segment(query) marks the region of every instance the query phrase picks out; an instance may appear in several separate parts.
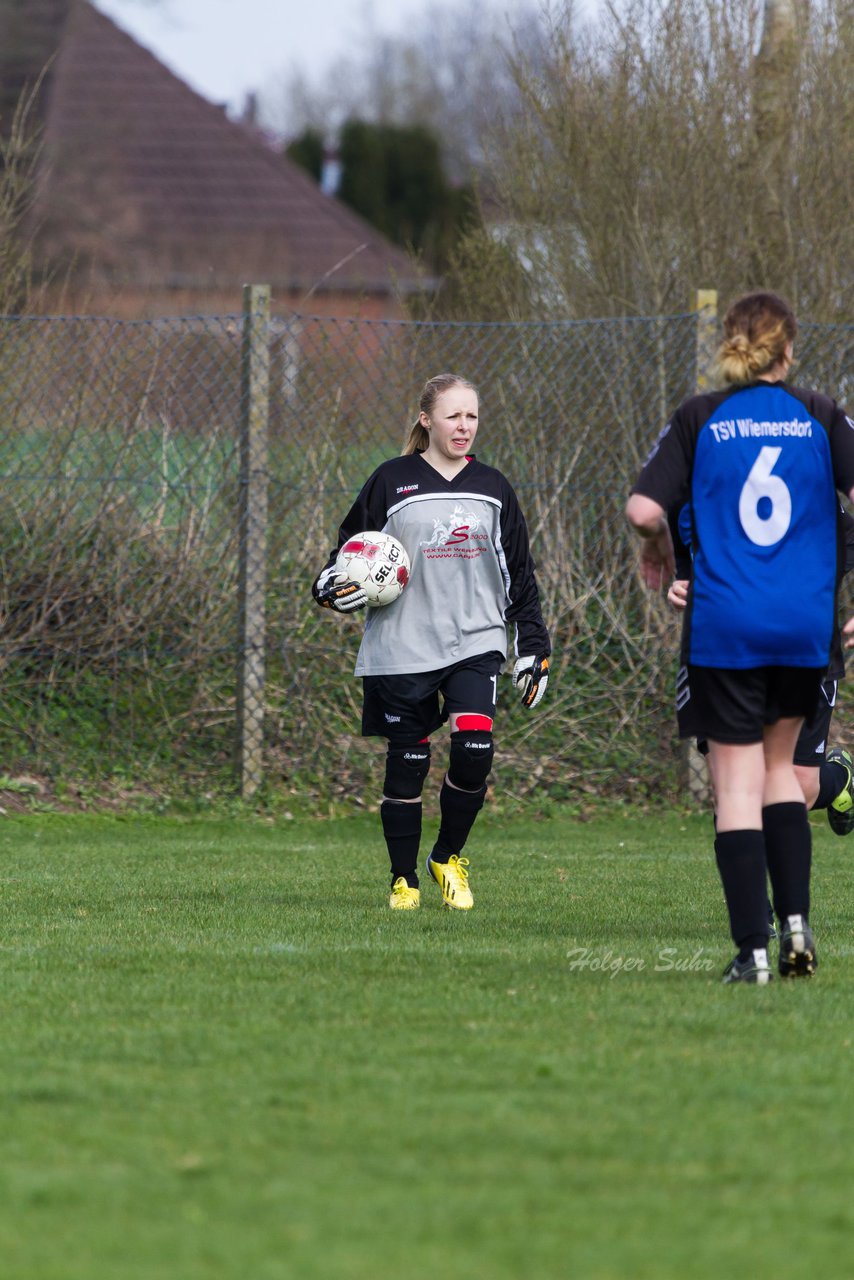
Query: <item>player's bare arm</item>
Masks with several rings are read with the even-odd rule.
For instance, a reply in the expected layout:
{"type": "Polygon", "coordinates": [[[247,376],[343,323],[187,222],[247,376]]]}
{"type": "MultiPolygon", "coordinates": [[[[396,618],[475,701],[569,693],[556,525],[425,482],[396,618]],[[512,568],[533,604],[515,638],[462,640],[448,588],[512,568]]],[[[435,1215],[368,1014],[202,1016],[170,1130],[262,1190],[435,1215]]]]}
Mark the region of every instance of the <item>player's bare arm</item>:
{"type": "Polygon", "coordinates": [[[672,540],[664,509],[655,501],[641,494],[635,493],[630,496],[626,508],[626,516],[641,539],[640,570],[645,585],[652,590],[659,590],[675,575],[675,558],[672,540]]]}

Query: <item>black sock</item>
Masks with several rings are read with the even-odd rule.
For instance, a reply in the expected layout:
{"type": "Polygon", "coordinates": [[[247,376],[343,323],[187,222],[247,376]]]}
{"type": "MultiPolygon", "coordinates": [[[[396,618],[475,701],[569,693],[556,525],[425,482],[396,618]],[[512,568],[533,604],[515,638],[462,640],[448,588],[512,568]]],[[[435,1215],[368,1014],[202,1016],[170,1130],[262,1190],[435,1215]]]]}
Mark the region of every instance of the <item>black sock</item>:
{"type": "Polygon", "coordinates": [[[392,883],[399,877],[404,877],[411,888],[419,887],[417,865],[422,823],[422,802],[396,802],[384,799],[380,808],[382,825],[391,863],[392,883]]]}
{"type": "Polygon", "coordinates": [[[440,792],[440,803],[441,817],[439,833],[431,856],[438,862],[447,862],[450,857],[461,853],[478,813],[483,805],[486,793],[486,786],[476,792],[464,791],[450,786],[445,779],[440,792]]]}
{"type": "Polygon", "coordinates": [[[801,914],[807,919],[810,905],[811,837],[806,807],[804,803],[786,802],[767,806],[762,810],[768,868],[772,886],[774,905],[778,917],[784,922],[788,915],[801,914]]]}
{"type": "Polygon", "coordinates": [[[765,842],[762,831],[746,829],[719,833],[715,840],[716,859],[730,918],[731,933],[742,957],[754,949],[767,947],[768,938],[765,842]]]}
{"type": "Polygon", "coordinates": [[[819,791],[818,796],[813,806],[813,810],[827,809],[832,802],[846,786],[848,781],[848,772],[844,765],[835,761],[830,762],[824,761],[820,767],[819,774],[819,791]]]}

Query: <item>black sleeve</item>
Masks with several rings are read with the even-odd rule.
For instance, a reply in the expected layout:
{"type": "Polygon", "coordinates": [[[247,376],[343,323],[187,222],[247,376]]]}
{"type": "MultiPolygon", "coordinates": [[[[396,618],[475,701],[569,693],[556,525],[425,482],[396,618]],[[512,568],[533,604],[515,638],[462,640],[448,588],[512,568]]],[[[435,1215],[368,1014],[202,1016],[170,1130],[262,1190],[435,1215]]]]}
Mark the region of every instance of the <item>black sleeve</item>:
{"type": "Polygon", "coordinates": [[[649,455],[631,492],[640,494],[657,502],[667,512],[684,503],[689,492],[697,434],[704,419],[697,396],[679,406],[664,428],[649,455]]]}
{"type": "Polygon", "coordinates": [[[313,596],[317,599],[317,586],[319,578],[335,563],[340,549],[348,539],[359,533],[369,530],[382,530],[387,520],[385,485],[380,474],[379,468],[369,478],[358,495],[339,528],[337,541],[323,567],[312,585],[313,596]]]}
{"type": "Polygon", "coordinates": [[[847,497],[854,486],[854,423],[839,406],[834,404],[834,411],[829,431],[831,452],[836,487],[847,497]]]}
{"type": "Polygon", "coordinates": [[[827,432],[829,440],[835,487],[847,496],[854,486],[854,422],[832,398],[813,389],[808,388],[787,386],[786,390],[805,406],[812,417],[822,424],[827,432]]]}
{"type": "Polygon", "coordinates": [[[505,618],[516,626],[516,648],[519,656],[548,656],[551,652],[550,638],[542,616],[533,560],[530,551],[528,529],[515,493],[508,482],[503,486],[500,526],[502,547],[509,577],[505,618]]]}

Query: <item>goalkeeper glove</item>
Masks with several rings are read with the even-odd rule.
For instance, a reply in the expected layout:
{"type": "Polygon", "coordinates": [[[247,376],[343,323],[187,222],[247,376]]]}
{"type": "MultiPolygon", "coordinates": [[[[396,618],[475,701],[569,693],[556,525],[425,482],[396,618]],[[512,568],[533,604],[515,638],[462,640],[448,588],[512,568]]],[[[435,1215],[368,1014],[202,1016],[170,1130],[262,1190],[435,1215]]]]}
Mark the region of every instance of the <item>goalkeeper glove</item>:
{"type": "Polygon", "coordinates": [[[314,586],[313,591],[315,600],[321,607],[330,608],[342,613],[349,613],[367,606],[367,595],[363,587],[352,580],[348,580],[346,574],[337,572],[334,565],[322,571],[314,586]]]}
{"type": "Polygon", "coordinates": [[[529,710],[537,706],[547,690],[549,674],[549,658],[545,656],[528,656],[517,659],[512,676],[514,687],[519,690],[523,706],[529,710]]]}

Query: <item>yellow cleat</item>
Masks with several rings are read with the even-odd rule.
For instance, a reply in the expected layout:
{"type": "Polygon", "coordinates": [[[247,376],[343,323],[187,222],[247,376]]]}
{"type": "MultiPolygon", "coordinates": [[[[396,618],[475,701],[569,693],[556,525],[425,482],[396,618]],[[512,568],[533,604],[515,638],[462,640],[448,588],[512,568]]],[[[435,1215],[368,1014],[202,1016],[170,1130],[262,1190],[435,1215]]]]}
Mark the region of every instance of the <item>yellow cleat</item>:
{"type": "Polygon", "coordinates": [[[469,910],[474,906],[473,898],[468,882],[468,872],[469,860],[452,854],[447,863],[436,862],[430,855],[427,860],[427,868],[441,889],[445,905],[452,909],[469,910]]]}
{"type": "Polygon", "coordinates": [[[394,881],[389,901],[389,907],[394,910],[410,910],[418,908],[420,904],[420,889],[409,886],[405,878],[401,876],[394,881]]]}

